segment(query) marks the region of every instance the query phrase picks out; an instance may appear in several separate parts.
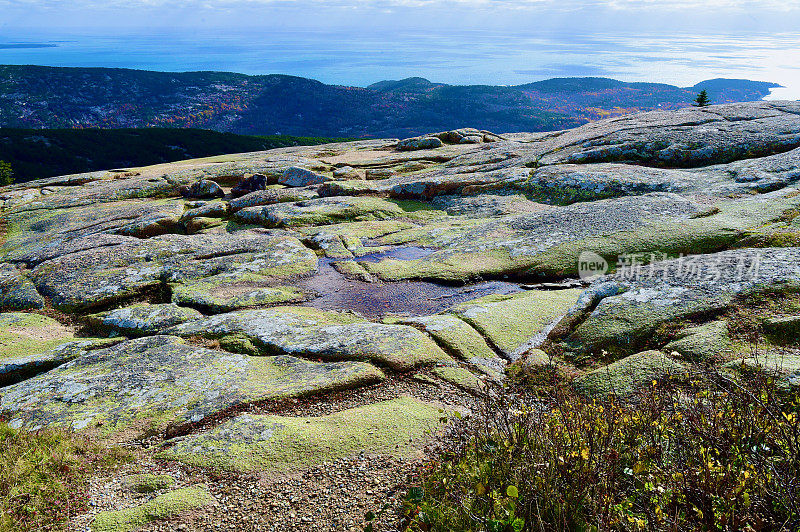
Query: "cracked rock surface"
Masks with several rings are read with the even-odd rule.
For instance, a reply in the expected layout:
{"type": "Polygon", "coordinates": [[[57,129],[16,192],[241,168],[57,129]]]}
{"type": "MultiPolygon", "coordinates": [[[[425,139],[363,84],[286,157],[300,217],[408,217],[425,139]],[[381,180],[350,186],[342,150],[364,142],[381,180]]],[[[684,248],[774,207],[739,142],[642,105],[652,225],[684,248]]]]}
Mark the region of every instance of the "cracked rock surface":
{"type": "Polygon", "coordinates": [[[500,382],[524,369],[554,363],[571,375],[580,393],[626,395],[656,378],[685,376],[705,364],[736,374],[748,360],[748,341],[736,324],[744,313],[771,332],[761,354],[778,369],[786,386],[798,386],[800,279],[800,102],[757,102],[644,113],[595,122],[572,130],[533,134],[498,134],[466,128],[401,141],[386,139],[289,148],[46,179],[0,188],[0,414],[14,426],[31,430],[54,425],[136,448],[145,473],[171,480],[133,498],[120,479],[95,479],[93,511],[75,521],[74,529],[88,530],[96,513],[100,523],[129,522],[145,530],[207,529],[217,523],[262,531],[265,521],[277,529],[306,528],[326,517],[343,527],[360,526],[368,500],[395,497],[393,490],[450,411],[467,416],[486,380],[500,382]],[[347,501],[335,511],[309,497],[283,500],[284,485],[347,501]],[[231,499],[256,501],[247,518],[228,510],[231,499]],[[337,477],[350,477],[358,493],[337,492],[337,477]],[[163,502],[180,509],[141,520],[163,502]],[[587,257],[600,268],[587,276],[587,257]]]}

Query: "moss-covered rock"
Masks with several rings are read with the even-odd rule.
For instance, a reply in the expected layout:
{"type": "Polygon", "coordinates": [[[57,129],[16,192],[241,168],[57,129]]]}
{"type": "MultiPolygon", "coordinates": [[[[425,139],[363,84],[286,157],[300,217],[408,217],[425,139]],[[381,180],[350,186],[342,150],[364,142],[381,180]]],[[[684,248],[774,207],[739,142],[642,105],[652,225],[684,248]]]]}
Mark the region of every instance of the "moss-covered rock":
{"type": "Polygon", "coordinates": [[[800,316],[794,315],[789,316],[770,318],[764,319],[763,327],[766,334],[774,341],[784,344],[800,342],[800,316]]]}
{"type": "Polygon", "coordinates": [[[483,219],[437,221],[382,237],[377,243],[421,245],[440,249],[421,259],[405,261],[388,259],[364,265],[373,275],[385,280],[414,279],[431,279],[462,281],[483,277],[511,276],[524,280],[577,275],[578,258],[583,251],[594,251],[614,265],[622,255],[636,253],[694,254],[716,252],[732,246],[749,231],[768,223],[800,204],[800,198],[788,189],[755,197],[746,197],[717,203],[718,212],[706,216],[691,217],[708,209],[688,197],[665,193],[655,193],[555,207],[538,212],[483,219]]]}
{"type": "Polygon", "coordinates": [[[606,278],[595,281],[596,285],[615,285],[616,289],[607,291],[609,295],[600,299],[596,306],[565,340],[566,349],[574,352],[587,353],[608,349],[631,353],[645,346],[659,326],[667,323],[689,318],[713,315],[729,307],[738,297],[767,288],[778,290],[788,285],[793,286],[800,282],[800,248],[766,248],[755,250],[736,250],[656,262],[652,266],[653,275],[646,274],[637,279],[618,278],[610,281],[606,278]]]}
{"type": "Polygon", "coordinates": [[[702,325],[688,328],[678,334],[676,339],[665,345],[663,349],[667,352],[675,351],[685,358],[697,362],[714,361],[720,361],[731,355],[733,349],[733,345],[728,333],[728,323],[723,320],[718,320],[702,325]]]}
{"type": "Polygon", "coordinates": [[[428,336],[412,327],[368,322],[351,314],[325,311],[301,307],[277,307],[272,309],[250,310],[227,313],[180,325],[168,330],[172,334],[187,336],[199,335],[211,338],[222,338],[233,335],[246,337],[264,353],[278,353],[335,360],[371,360],[388,366],[396,370],[404,371],[423,365],[452,360],[428,336]]]}
{"type": "Polygon", "coordinates": [[[352,455],[362,451],[405,456],[424,445],[426,433],[435,432],[443,415],[440,408],[409,397],[401,398],[351,409],[319,417],[298,417],[242,415],[226,422],[208,432],[184,439],[159,455],[163,458],[173,459],[194,465],[240,471],[264,471],[300,468],[352,455]]]}
{"type": "Polygon", "coordinates": [[[138,529],[151,522],[171,517],[181,513],[213,504],[216,500],[205,485],[198,485],[188,488],[184,488],[163,494],[141,505],[115,511],[105,511],[97,514],[91,526],[92,532],[126,532],[138,529]]]}
{"type": "Polygon", "coordinates": [[[437,315],[408,318],[388,318],[387,322],[405,324],[420,328],[432,336],[444,351],[460,359],[482,367],[490,374],[501,374],[506,363],[487,343],[485,339],[473,327],[457,316],[446,314],[437,315]]]}
{"type": "Polygon", "coordinates": [[[133,336],[151,335],[177,324],[202,318],[202,314],[196,310],[182,307],[172,304],[139,304],[89,316],[89,321],[96,327],[124,335],[133,336]]]}
{"type": "Polygon", "coordinates": [[[275,282],[274,278],[255,275],[243,275],[234,280],[224,276],[214,276],[191,282],[171,284],[172,294],[171,298],[173,303],[184,306],[199,308],[211,313],[221,313],[246,308],[270,306],[306,301],[311,297],[309,293],[293,286],[269,286],[275,282]]]}
{"type": "Polygon", "coordinates": [[[456,366],[437,366],[431,370],[431,373],[445,381],[474,394],[480,393],[484,390],[484,386],[480,379],[472,372],[462,367],[456,366]]]}
{"type": "Polygon", "coordinates": [[[800,354],[771,349],[755,357],[749,356],[728,362],[723,366],[723,370],[732,371],[745,376],[756,371],[764,371],[771,375],[776,376],[779,385],[796,389],[800,386],[800,354]]]}
{"type": "Polygon", "coordinates": [[[79,249],[84,239],[100,235],[117,235],[117,241],[123,241],[135,237],[150,237],[176,231],[180,228],[179,220],[184,210],[183,202],[172,200],[143,201],[130,200],[126,201],[60,209],[56,208],[17,212],[8,216],[9,232],[5,242],[0,249],[0,255],[4,260],[34,264],[79,249]]]}
{"type": "Polygon", "coordinates": [[[603,396],[614,395],[621,397],[629,397],[648,388],[654,380],[659,380],[671,377],[684,378],[687,373],[687,367],[682,363],[659,351],[645,351],[627,357],[589,372],[575,379],[574,385],[577,390],[587,395],[603,396]]]}
{"type": "Polygon", "coordinates": [[[187,345],[179,337],[153,336],[125,342],[112,347],[97,350],[28,380],[5,388],[0,404],[0,411],[9,418],[11,425],[30,429],[43,426],[64,426],[79,430],[90,427],[119,438],[160,430],[180,431],[183,426],[200,421],[218,412],[255,401],[296,396],[369,384],[384,379],[383,373],[369,364],[357,362],[317,363],[286,356],[254,357],[187,345]]]}
{"type": "Polygon", "coordinates": [[[293,203],[283,203],[257,207],[258,211],[251,211],[249,207],[236,213],[237,218],[246,219],[250,223],[256,222],[268,227],[290,227],[312,225],[324,225],[342,222],[348,222],[391,219],[402,216],[407,213],[395,203],[378,198],[370,197],[336,197],[332,198],[323,198],[293,203]]]}
{"type": "Polygon", "coordinates": [[[317,271],[317,256],[296,238],[283,232],[240,231],[234,234],[164,235],[144,240],[134,239],[120,243],[113,248],[113,253],[102,242],[94,242],[96,247],[80,252],[66,254],[39,264],[32,273],[33,281],[41,293],[52,298],[54,304],[66,311],[75,311],[109,304],[162,289],[164,282],[183,283],[214,277],[231,283],[241,280],[247,281],[254,275],[281,280],[309,274],[317,271]]]}
{"type": "Polygon", "coordinates": [[[34,309],[40,309],[44,307],[45,303],[44,299],[37,291],[35,287],[28,277],[16,267],[10,264],[4,263],[0,265],[0,311],[14,311],[34,309]]]}
{"type": "Polygon", "coordinates": [[[16,349],[0,356],[0,386],[7,386],[39,374],[84,355],[92,350],[110,346],[120,341],[119,339],[83,338],[59,344],[55,347],[39,352],[35,348],[30,355],[26,349],[16,349]]]}
{"type": "Polygon", "coordinates": [[[528,291],[510,295],[491,295],[464,303],[454,307],[450,310],[473,327],[507,355],[512,355],[519,348],[535,336],[542,333],[546,334],[546,329],[565,314],[577,301],[581,291],[574,289],[551,291],[528,291]]]}

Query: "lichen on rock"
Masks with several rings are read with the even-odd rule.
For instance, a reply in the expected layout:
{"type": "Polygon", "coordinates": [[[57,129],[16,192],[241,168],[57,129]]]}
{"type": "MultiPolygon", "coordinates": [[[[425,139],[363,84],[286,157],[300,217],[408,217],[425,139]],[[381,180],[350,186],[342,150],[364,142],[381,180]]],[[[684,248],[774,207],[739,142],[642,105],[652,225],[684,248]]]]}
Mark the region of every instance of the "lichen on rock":
{"type": "Polygon", "coordinates": [[[442,408],[408,397],[401,397],[396,399],[354,408],[319,417],[296,417],[244,414],[228,421],[208,432],[182,440],[159,455],[194,465],[238,471],[267,471],[298,468],[346,457],[361,451],[399,455],[407,455],[424,446],[426,434],[436,431],[443,416],[442,408]]]}

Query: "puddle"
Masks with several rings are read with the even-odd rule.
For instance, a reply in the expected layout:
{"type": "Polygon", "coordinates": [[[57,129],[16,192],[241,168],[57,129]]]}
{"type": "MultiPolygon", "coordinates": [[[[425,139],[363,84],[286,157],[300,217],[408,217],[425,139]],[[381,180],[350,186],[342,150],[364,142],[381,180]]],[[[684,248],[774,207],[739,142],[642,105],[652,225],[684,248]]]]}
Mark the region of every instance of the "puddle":
{"type": "MultiPolygon", "coordinates": [[[[352,310],[371,320],[379,320],[389,313],[417,316],[433,314],[444,311],[456,304],[480,297],[493,294],[508,294],[522,291],[519,285],[513,283],[494,281],[462,286],[449,286],[423,281],[377,282],[369,283],[345,277],[333,268],[331,259],[320,259],[320,272],[315,276],[298,282],[297,287],[318,292],[320,296],[301,305],[326,310],[352,310]]],[[[409,248],[400,248],[384,253],[376,253],[376,260],[389,257],[409,256],[419,252],[409,248]]],[[[431,250],[425,249],[424,252],[429,254],[431,250]]],[[[365,258],[359,257],[359,261],[365,258]]]]}
{"type": "Polygon", "coordinates": [[[421,259],[430,255],[436,251],[436,249],[411,246],[404,246],[385,251],[366,254],[355,258],[360,262],[377,262],[384,259],[411,260],[421,259]]]}

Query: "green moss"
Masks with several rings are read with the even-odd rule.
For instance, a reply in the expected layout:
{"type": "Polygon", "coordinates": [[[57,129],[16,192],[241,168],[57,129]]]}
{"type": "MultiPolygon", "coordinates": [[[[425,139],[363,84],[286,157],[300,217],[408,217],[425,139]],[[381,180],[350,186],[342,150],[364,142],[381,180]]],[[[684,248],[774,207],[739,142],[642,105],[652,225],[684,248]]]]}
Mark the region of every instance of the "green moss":
{"type": "Polygon", "coordinates": [[[456,366],[440,366],[432,369],[431,372],[438,377],[452,384],[472,393],[479,393],[483,388],[482,383],[475,374],[464,368],[456,366]]]}
{"type": "Polygon", "coordinates": [[[594,186],[585,188],[574,186],[560,184],[556,182],[546,185],[530,182],[520,183],[519,185],[532,200],[542,203],[556,205],[568,205],[579,202],[596,201],[604,199],[608,199],[626,195],[621,183],[617,181],[612,180],[605,184],[602,191],[598,192],[594,186]]]}
{"type": "Polygon", "coordinates": [[[368,281],[372,279],[371,275],[366,270],[366,269],[357,262],[350,260],[345,260],[341,261],[337,261],[332,264],[337,271],[343,275],[356,278],[361,280],[368,281]]]}
{"type": "Polygon", "coordinates": [[[378,262],[365,262],[361,263],[369,272],[386,281],[393,281],[407,279],[433,279],[449,281],[469,281],[485,276],[497,276],[524,269],[529,264],[526,260],[512,258],[507,250],[499,249],[498,250],[467,252],[454,252],[435,256],[435,261],[429,258],[410,260],[385,259],[378,262]]]}
{"type": "Polygon", "coordinates": [[[320,232],[330,233],[341,237],[344,242],[357,239],[360,243],[361,239],[373,239],[417,227],[416,225],[410,222],[401,220],[374,220],[370,221],[348,222],[328,225],[324,227],[310,227],[297,229],[301,232],[306,235],[312,236],[320,232]]]}
{"type": "Polygon", "coordinates": [[[436,430],[443,413],[437,407],[406,396],[397,399],[346,410],[321,417],[296,417],[243,415],[222,424],[209,432],[186,439],[160,454],[160,458],[175,459],[192,465],[240,471],[261,471],[304,467],[352,455],[360,451],[383,452],[395,455],[407,455],[421,447],[427,432],[436,430]]]}
{"type": "Polygon", "coordinates": [[[171,476],[164,474],[136,474],[125,478],[123,482],[126,487],[131,490],[140,493],[150,493],[171,487],[175,481],[171,476]]]}
{"type": "Polygon", "coordinates": [[[654,380],[659,380],[672,376],[682,377],[686,375],[687,369],[684,365],[659,351],[645,351],[627,357],[587,373],[575,379],[574,385],[577,390],[587,395],[593,395],[604,396],[613,394],[622,397],[628,397],[649,387],[654,380]]]}
{"type": "MultiPolygon", "coordinates": [[[[310,297],[307,293],[295,287],[289,286],[263,286],[275,280],[274,278],[253,274],[245,274],[233,280],[220,276],[213,277],[184,284],[169,284],[172,291],[171,301],[179,305],[197,307],[217,313],[252,307],[266,306],[305,301],[310,297]]],[[[299,271],[303,271],[304,267],[299,267],[299,271]]]]}
{"type": "Polygon", "coordinates": [[[664,346],[664,351],[668,352],[675,351],[687,359],[698,362],[716,360],[723,360],[733,352],[733,346],[728,334],[728,322],[719,320],[698,326],[689,328],[679,333],[676,339],[664,346]]]}
{"type": "Polygon", "coordinates": [[[0,360],[32,355],[44,352],[75,339],[72,332],[51,318],[37,314],[23,313],[1,313],[0,318],[0,360]]]}
{"type": "Polygon", "coordinates": [[[388,200],[394,203],[407,212],[428,211],[441,211],[441,209],[429,203],[416,200],[398,200],[394,199],[392,200],[388,200]]]}
{"type": "Polygon", "coordinates": [[[291,227],[313,225],[328,225],[341,222],[383,220],[402,217],[406,212],[396,204],[380,198],[363,196],[338,198],[339,202],[324,202],[320,200],[310,200],[301,204],[280,204],[267,207],[269,211],[267,225],[273,225],[283,227],[291,227]]]}
{"type": "Polygon", "coordinates": [[[582,291],[577,289],[551,291],[530,291],[509,295],[491,295],[455,306],[451,310],[474,328],[501,350],[510,354],[557,319],[565,314],[576,302],[582,291]]]}
{"type": "Polygon", "coordinates": [[[399,323],[414,326],[430,334],[445,351],[465,361],[470,361],[476,358],[486,360],[495,359],[500,360],[495,352],[486,342],[483,337],[474,328],[457,316],[439,315],[411,318],[390,317],[384,321],[388,323],[399,323]]]}
{"type": "Polygon", "coordinates": [[[320,310],[309,307],[294,306],[242,311],[213,317],[184,324],[171,329],[172,333],[187,337],[199,335],[209,338],[223,338],[231,335],[246,338],[263,354],[298,354],[308,358],[331,360],[370,360],[386,365],[397,371],[407,371],[425,365],[453,362],[451,358],[427,335],[407,326],[371,323],[353,314],[320,310]]]}
{"type": "Polygon", "coordinates": [[[222,337],[219,339],[220,347],[225,350],[236,353],[246,354],[255,356],[261,354],[259,348],[255,345],[251,339],[242,334],[233,334],[222,337]]]}
{"type": "Polygon", "coordinates": [[[134,530],[156,520],[168,518],[186,511],[214,504],[215,499],[204,485],[199,485],[194,487],[180,489],[161,495],[142,505],[118,511],[109,511],[98,513],[92,525],[92,532],[125,532],[134,530]]]}
{"type": "Polygon", "coordinates": [[[577,258],[583,251],[592,251],[607,259],[611,265],[616,264],[620,255],[634,253],[663,253],[671,255],[712,253],[733,247],[750,230],[772,221],[800,202],[800,198],[787,196],[772,198],[768,201],[757,199],[734,200],[718,203],[719,212],[707,216],[670,222],[652,221],[643,227],[556,245],[533,257],[527,269],[530,274],[577,275],[577,258]]]}

